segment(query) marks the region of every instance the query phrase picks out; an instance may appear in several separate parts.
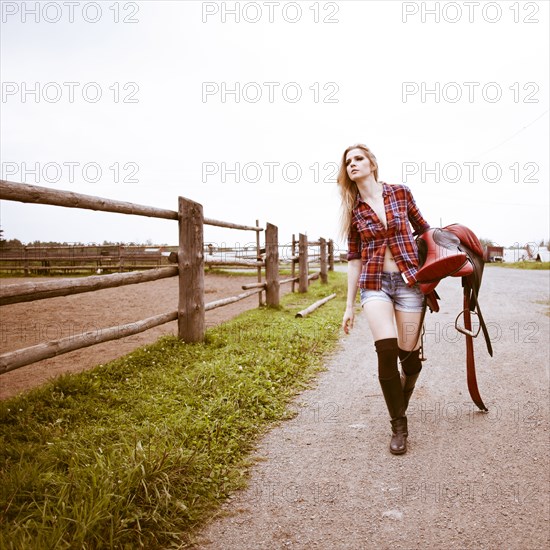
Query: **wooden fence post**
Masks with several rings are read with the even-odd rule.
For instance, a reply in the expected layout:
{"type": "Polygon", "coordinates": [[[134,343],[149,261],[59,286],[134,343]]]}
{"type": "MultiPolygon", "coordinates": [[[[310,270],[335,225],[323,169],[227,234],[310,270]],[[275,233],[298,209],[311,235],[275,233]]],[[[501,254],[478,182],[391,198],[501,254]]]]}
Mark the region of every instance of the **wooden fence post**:
{"type": "Polygon", "coordinates": [[[321,237],[319,240],[320,245],[320,273],[321,283],[325,284],[328,283],[327,266],[328,268],[327,253],[327,243],[326,239],[321,237]]]}
{"type": "Polygon", "coordinates": [[[298,290],[300,293],[304,293],[308,291],[308,245],[307,236],[300,233],[299,236],[299,247],[298,245],[299,253],[299,288],[298,290]]]}
{"type": "Polygon", "coordinates": [[[293,232],[292,236],[291,255],[291,275],[292,279],[291,288],[292,293],[296,292],[295,291],[295,283],[294,279],[296,276],[296,263],[294,259],[296,255],[296,242],[295,235],[293,232]]]}
{"type": "Polygon", "coordinates": [[[179,277],[178,335],[180,339],[188,343],[203,341],[205,336],[204,272],[203,229],[203,210],[202,205],[179,196],[178,213],[179,237],[178,259],[179,277]]]}
{"type": "MultiPolygon", "coordinates": [[[[259,263],[263,260],[260,242],[260,231],[256,231],[256,259],[259,263]]],[[[261,265],[258,265],[257,270],[257,279],[258,283],[262,283],[262,269],[261,265]]],[[[258,295],[258,305],[261,306],[263,305],[263,294],[261,291],[258,295]]],[[[259,220],[256,220],[256,227],[259,227],[259,220]]],[[[266,239],[267,242],[267,236],[266,239]]],[[[267,250],[264,251],[267,252],[267,250]]]]}
{"type": "Polygon", "coordinates": [[[24,275],[26,278],[29,274],[29,270],[28,251],[26,246],[24,249],[24,275]]]}
{"type": "Polygon", "coordinates": [[[267,222],[266,226],[265,243],[265,253],[266,289],[266,302],[268,306],[279,306],[280,285],[279,280],[279,261],[278,238],[278,227],[267,222]]]}
{"type": "Polygon", "coordinates": [[[332,239],[329,239],[328,244],[328,259],[329,265],[328,270],[330,271],[334,271],[334,243],[332,239]]]}

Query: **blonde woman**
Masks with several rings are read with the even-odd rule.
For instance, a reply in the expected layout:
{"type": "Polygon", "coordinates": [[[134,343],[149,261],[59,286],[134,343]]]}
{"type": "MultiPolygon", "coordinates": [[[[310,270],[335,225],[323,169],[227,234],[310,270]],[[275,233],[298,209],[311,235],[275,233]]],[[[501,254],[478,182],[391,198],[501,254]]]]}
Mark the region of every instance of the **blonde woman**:
{"type": "Polygon", "coordinates": [[[408,187],[404,185],[390,185],[378,179],[378,166],[375,155],[363,143],[348,147],[345,151],[337,179],[342,199],[341,231],[348,238],[348,277],[347,306],[343,317],[342,326],[346,334],[353,328],[355,299],[359,288],[361,302],[374,342],[378,360],[378,377],[391,420],[392,434],[389,451],[394,454],[406,453],[407,424],[406,409],[422,366],[419,354],[418,332],[424,298],[414,279],[418,268],[418,252],[410,224],[418,234],[430,228],[421,214],[408,187]],[[402,372],[398,371],[398,358],[400,359],[402,372]]]}

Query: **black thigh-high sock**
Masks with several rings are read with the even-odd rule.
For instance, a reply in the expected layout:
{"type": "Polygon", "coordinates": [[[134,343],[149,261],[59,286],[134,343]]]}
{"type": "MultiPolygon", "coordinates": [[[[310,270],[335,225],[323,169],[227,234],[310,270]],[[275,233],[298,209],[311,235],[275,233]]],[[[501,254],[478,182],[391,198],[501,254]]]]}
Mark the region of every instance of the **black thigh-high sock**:
{"type": "Polygon", "coordinates": [[[393,378],[398,374],[397,362],[398,350],[397,338],[388,338],[375,341],[375,346],[378,358],[378,375],[379,379],[385,380],[393,378]]]}
{"type": "Polygon", "coordinates": [[[404,374],[409,375],[417,374],[421,371],[422,367],[422,363],[419,357],[420,349],[409,351],[403,350],[399,348],[398,352],[404,374]]]}

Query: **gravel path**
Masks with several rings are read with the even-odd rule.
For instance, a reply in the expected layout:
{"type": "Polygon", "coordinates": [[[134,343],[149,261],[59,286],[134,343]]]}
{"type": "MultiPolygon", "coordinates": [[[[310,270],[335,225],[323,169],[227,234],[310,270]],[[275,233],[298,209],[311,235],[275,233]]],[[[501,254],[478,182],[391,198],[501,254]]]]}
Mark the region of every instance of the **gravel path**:
{"type": "Polygon", "coordinates": [[[293,405],[300,414],[270,431],[257,447],[257,463],[252,470],[249,488],[235,495],[197,538],[196,549],[274,549],[489,549],[532,550],[549,548],[549,359],[548,272],[487,268],[481,290],[481,306],[491,333],[495,355],[490,359],[480,338],[475,345],[479,389],[490,413],[480,413],[470,399],[466,386],[464,337],[454,330],[454,320],[462,305],[460,280],[448,279],[440,283],[441,312],[427,315],[425,348],[427,359],[409,408],[409,450],[405,456],[393,456],[388,451],[390,424],[376,374],[376,355],[365,317],[359,314],[352,335],[342,337],[338,351],[327,361],[327,371],[320,375],[316,387],[301,394],[293,405]]]}

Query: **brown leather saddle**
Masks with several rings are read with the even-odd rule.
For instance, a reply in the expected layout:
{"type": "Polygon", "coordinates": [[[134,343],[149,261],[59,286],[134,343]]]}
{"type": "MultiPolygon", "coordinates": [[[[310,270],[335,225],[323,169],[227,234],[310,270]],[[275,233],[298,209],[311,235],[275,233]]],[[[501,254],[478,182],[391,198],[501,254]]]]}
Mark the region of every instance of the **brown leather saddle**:
{"type": "Polygon", "coordinates": [[[455,329],[466,336],[467,382],[470,396],[479,409],[488,411],[482,400],[477,386],[473,340],[482,330],[489,355],[493,357],[493,351],[488,331],[479,306],[478,295],[484,269],[483,248],[477,236],[468,228],[459,224],[452,224],[443,228],[429,229],[417,237],[416,242],[418,247],[420,268],[417,273],[417,280],[425,298],[420,324],[422,328],[427,306],[434,313],[440,310],[437,302],[440,298],[435,290],[440,280],[449,276],[462,277],[463,297],[463,309],[455,319],[455,329]],[[477,317],[479,325],[475,333],[472,327],[472,315],[477,317]],[[463,316],[463,324],[459,323],[463,316]]]}

